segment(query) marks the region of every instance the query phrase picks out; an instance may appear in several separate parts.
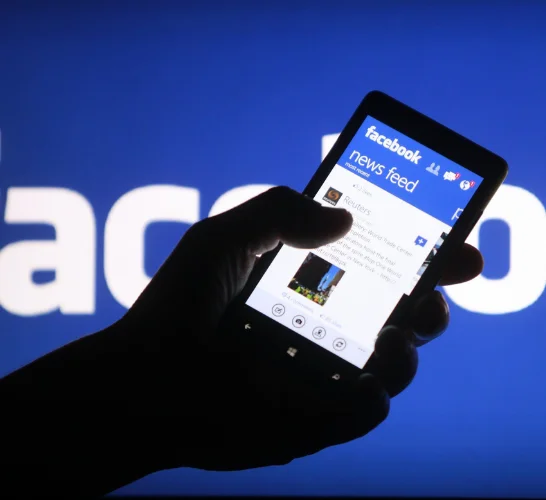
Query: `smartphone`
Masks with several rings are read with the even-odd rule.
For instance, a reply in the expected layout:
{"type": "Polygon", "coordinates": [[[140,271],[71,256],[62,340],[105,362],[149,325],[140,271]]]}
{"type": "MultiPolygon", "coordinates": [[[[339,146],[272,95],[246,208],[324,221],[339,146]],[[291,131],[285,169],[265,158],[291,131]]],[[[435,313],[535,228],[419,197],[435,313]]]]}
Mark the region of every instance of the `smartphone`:
{"type": "Polygon", "coordinates": [[[451,254],[461,247],[491,199],[506,177],[509,168],[502,158],[382,92],[373,91],[364,98],[303,192],[323,205],[343,208],[351,212],[354,224],[346,236],[331,244],[312,249],[298,249],[282,245],[261,257],[244,289],[230,308],[227,319],[243,344],[259,343],[272,356],[324,380],[341,381],[354,379],[364,370],[373,353],[376,339],[383,327],[390,324],[404,326],[416,301],[439,284],[443,269],[451,254]]]}

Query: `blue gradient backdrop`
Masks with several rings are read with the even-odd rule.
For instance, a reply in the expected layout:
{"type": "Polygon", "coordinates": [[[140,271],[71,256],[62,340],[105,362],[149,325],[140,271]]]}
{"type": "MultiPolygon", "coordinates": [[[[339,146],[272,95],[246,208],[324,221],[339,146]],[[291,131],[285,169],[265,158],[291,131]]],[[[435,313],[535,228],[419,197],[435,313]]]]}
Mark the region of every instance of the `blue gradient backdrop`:
{"type": "MultiPolygon", "coordinates": [[[[9,187],[68,187],[84,195],[93,206],[97,225],[97,302],[95,314],[70,316],[58,313],[22,318],[0,308],[0,372],[6,373],[52,349],[116,320],[125,310],[112,297],[104,278],[104,222],[111,206],[124,193],[142,185],[167,183],[197,188],[201,192],[200,213],[203,218],[217,198],[229,189],[249,184],[287,184],[301,190],[321,161],[321,136],[339,132],[363,96],[372,89],[383,90],[505,157],[512,168],[508,181],[546,202],[544,163],[546,88],[546,5],[540,2],[302,2],[156,2],[45,3],[41,8],[21,1],[21,7],[0,6],[0,128],[2,132],[2,158],[0,164],[0,248],[17,240],[55,238],[51,227],[9,225],[4,222],[5,194],[9,187]]],[[[543,297],[516,313],[493,315],[472,313],[452,303],[452,327],[442,339],[422,349],[420,371],[411,387],[393,401],[390,418],[372,434],[360,440],[281,467],[234,473],[213,473],[182,469],[155,474],[120,490],[117,494],[269,494],[546,496],[546,466],[546,331],[543,320],[543,297]]],[[[500,220],[483,225],[480,246],[487,259],[485,276],[501,280],[509,271],[511,228],[500,220]]],[[[151,226],[146,235],[146,270],[153,274],[187,226],[167,222],[151,226]]],[[[528,245],[546,227],[528,227],[528,245]]]]}

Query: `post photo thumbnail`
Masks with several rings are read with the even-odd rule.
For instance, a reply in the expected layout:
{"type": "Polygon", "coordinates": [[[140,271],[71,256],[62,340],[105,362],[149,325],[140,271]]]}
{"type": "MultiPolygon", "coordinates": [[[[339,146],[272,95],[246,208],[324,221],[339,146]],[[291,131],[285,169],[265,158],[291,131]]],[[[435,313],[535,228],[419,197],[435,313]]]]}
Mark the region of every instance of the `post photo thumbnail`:
{"type": "Polygon", "coordinates": [[[288,285],[289,288],[310,300],[322,306],[325,304],[334,291],[345,271],[316,255],[310,251],[288,285]]]}
{"type": "Polygon", "coordinates": [[[443,243],[448,233],[443,232],[433,247],[417,272],[418,276],[422,276],[422,275],[428,267],[433,259],[436,255],[440,247],[443,243]]]}

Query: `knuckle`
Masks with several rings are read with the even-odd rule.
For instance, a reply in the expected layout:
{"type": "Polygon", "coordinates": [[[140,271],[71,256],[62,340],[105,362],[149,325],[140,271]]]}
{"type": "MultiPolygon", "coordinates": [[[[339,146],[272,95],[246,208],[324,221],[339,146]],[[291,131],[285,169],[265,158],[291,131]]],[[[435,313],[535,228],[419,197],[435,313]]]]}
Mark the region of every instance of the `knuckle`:
{"type": "Polygon", "coordinates": [[[280,201],[286,202],[287,199],[293,198],[297,193],[293,190],[287,186],[282,185],[271,188],[266,192],[266,196],[267,196],[276,202],[282,202],[280,201]]]}
{"type": "Polygon", "coordinates": [[[209,225],[208,219],[202,219],[197,222],[191,225],[186,231],[184,235],[187,239],[200,236],[206,230],[209,225]]]}

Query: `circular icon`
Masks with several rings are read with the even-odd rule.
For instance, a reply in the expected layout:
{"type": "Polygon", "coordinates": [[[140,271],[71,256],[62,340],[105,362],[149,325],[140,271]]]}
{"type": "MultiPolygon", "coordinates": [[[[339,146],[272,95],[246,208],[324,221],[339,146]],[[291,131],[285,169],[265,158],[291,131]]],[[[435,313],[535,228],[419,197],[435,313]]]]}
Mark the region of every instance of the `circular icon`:
{"type": "Polygon", "coordinates": [[[462,180],[460,184],[461,189],[466,191],[467,190],[471,187],[471,183],[469,181],[465,180],[462,180]]]}
{"type": "Polygon", "coordinates": [[[344,339],[340,338],[336,339],[335,339],[333,343],[333,346],[335,350],[339,351],[343,350],[346,346],[346,342],[344,339]]]}
{"type": "Polygon", "coordinates": [[[278,317],[282,316],[285,312],[285,306],[282,304],[275,304],[272,309],[272,312],[274,316],[278,317]]]}
{"type": "Polygon", "coordinates": [[[303,316],[299,315],[298,315],[293,318],[292,323],[294,327],[299,328],[303,327],[305,324],[305,319],[303,316]]]}
{"type": "Polygon", "coordinates": [[[340,192],[336,190],[331,188],[328,192],[327,195],[328,198],[335,202],[336,202],[339,200],[340,196],[340,192]]]}
{"type": "Polygon", "coordinates": [[[313,337],[317,339],[321,339],[325,337],[326,333],[326,330],[322,327],[319,326],[319,327],[314,328],[312,332],[313,337]]]}

